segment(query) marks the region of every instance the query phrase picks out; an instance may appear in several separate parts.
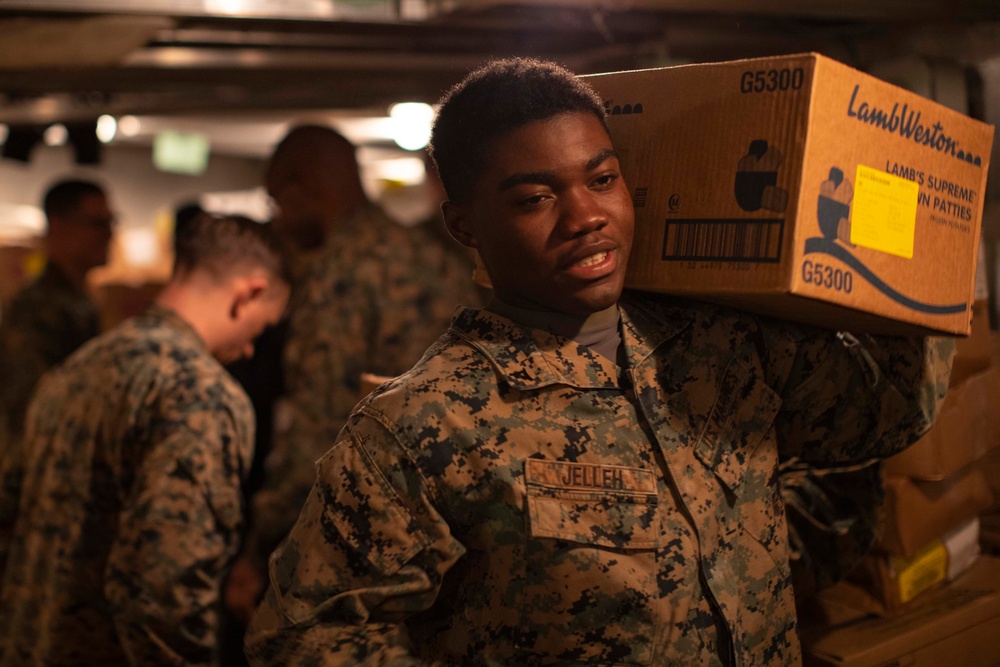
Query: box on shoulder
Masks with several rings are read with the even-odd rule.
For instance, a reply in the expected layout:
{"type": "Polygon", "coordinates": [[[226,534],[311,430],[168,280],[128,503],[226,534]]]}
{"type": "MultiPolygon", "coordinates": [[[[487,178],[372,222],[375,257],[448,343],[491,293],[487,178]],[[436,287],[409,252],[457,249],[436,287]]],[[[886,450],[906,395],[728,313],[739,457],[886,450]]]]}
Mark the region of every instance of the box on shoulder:
{"type": "Polygon", "coordinates": [[[585,76],[606,103],[610,133],[633,199],[636,216],[635,238],[626,279],[626,287],[707,299],[782,318],[838,329],[901,334],[942,333],[965,335],[969,332],[983,204],[994,127],[816,53],[585,76]]]}

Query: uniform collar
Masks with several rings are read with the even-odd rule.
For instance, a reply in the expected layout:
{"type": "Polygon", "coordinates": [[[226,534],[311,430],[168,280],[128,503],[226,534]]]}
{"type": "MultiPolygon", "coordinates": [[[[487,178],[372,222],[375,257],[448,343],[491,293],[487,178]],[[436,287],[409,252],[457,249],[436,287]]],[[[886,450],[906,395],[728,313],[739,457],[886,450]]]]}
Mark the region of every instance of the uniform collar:
{"type": "Polygon", "coordinates": [[[622,334],[629,366],[633,368],[637,367],[659,347],[691,326],[694,321],[696,314],[684,300],[662,295],[645,294],[626,290],[619,299],[619,307],[622,313],[622,334]]]}
{"type": "Polygon", "coordinates": [[[73,283],[67,275],[59,266],[52,262],[47,262],[42,274],[38,279],[39,284],[43,284],[56,289],[77,294],[86,294],[85,290],[73,283]]]}
{"type": "Polygon", "coordinates": [[[572,340],[538,329],[524,327],[503,316],[488,311],[465,308],[459,311],[452,324],[452,331],[481,352],[489,359],[505,383],[518,390],[532,390],[555,384],[563,384],[585,389],[618,388],[618,365],[572,340]]]}
{"type": "Polygon", "coordinates": [[[206,343],[190,323],[172,309],[154,303],[147,307],[142,316],[144,319],[152,320],[165,325],[175,330],[184,336],[191,339],[197,347],[202,348],[208,353],[208,348],[206,343]]]}
{"type": "MultiPolygon", "coordinates": [[[[615,363],[575,341],[542,330],[520,326],[507,318],[488,311],[465,308],[460,310],[453,321],[452,331],[489,358],[498,373],[510,387],[522,390],[536,389],[554,384],[564,384],[584,389],[619,388],[618,376],[621,370],[615,363]]],[[[658,347],[690,326],[695,314],[681,305],[669,303],[665,297],[647,297],[625,294],[619,304],[622,323],[622,334],[629,366],[637,367],[658,347]]]]}

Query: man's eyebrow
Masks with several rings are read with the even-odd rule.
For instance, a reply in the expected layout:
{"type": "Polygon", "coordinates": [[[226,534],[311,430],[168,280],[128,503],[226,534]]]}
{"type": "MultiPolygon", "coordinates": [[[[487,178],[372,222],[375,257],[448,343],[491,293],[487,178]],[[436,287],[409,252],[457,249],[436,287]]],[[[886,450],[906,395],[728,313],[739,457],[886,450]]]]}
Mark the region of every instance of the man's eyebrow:
{"type": "Polygon", "coordinates": [[[549,171],[544,172],[533,172],[517,173],[510,176],[502,181],[498,188],[502,191],[515,187],[522,184],[542,184],[551,185],[557,180],[556,173],[549,171]]]}
{"type": "MultiPolygon", "coordinates": [[[[499,186],[499,190],[505,190],[525,183],[550,185],[556,181],[557,177],[555,173],[550,171],[544,171],[540,172],[533,172],[517,173],[510,176],[502,181],[499,186]]],[[[618,157],[616,152],[612,149],[606,149],[588,160],[585,166],[585,170],[588,171],[595,169],[609,159],[618,157]]]]}
{"type": "Polygon", "coordinates": [[[617,159],[618,157],[617,153],[612,149],[607,149],[592,158],[587,162],[586,169],[589,171],[598,167],[607,160],[613,158],[617,159]]]}

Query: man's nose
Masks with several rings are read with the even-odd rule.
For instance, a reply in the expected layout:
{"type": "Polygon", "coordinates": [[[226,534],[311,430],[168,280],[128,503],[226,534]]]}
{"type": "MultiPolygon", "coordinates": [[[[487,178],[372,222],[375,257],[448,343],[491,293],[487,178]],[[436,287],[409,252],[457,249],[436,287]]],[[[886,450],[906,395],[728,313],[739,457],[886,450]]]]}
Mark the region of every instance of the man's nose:
{"type": "Polygon", "coordinates": [[[577,237],[597,230],[605,226],[609,221],[606,209],[602,206],[598,196],[585,187],[581,189],[569,191],[563,197],[563,208],[561,212],[560,227],[568,237],[577,237]]]}

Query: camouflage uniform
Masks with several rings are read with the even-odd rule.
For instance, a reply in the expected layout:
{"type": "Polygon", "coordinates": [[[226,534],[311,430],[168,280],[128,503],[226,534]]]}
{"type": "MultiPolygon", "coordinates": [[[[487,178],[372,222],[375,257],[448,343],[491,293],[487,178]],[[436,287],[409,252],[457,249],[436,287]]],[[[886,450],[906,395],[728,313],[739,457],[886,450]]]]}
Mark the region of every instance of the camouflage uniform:
{"type": "Polygon", "coordinates": [[[881,461],[876,460],[850,466],[820,467],[805,464],[795,458],[781,464],[780,485],[788,525],[790,560],[797,603],[801,604],[809,597],[843,579],[873,547],[880,532],[884,513],[885,493],[881,461]]]}
{"type": "Polygon", "coordinates": [[[24,415],[34,386],[45,371],[62,361],[83,344],[100,333],[99,312],[89,297],[72,284],[56,266],[49,264],[39,278],[16,295],[0,322],[0,377],[4,378],[0,386],[0,455],[9,448],[22,432],[24,415]]]}
{"type": "Polygon", "coordinates": [[[315,461],[328,449],[360,397],[360,374],[366,372],[384,376],[400,375],[420,359],[425,350],[446,330],[458,305],[480,305],[468,261],[448,249],[425,228],[406,228],[388,218],[378,207],[368,206],[341,222],[294,291],[284,362],[286,397],[276,417],[274,448],[267,463],[264,486],[253,501],[255,550],[264,559],[292,526],[315,478],[315,461]]]}
{"type": "Polygon", "coordinates": [[[487,311],[463,310],[450,329],[411,371],[374,392],[358,406],[335,445],[318,463],[318,479],[296,525],[271,562],[271,586],[248,634],[247,655],[258,665],[448,664],[755,665],[797,664],[800,659],[783,507],[777,482],[779,460],[795,456],[808,462],[855,461],[890,455],[929,427],[945,391],[953,346],[951,340],[886,338],[844,345],[833,332],[810,330],[698,303],[626,294],[620,305],[626,368],[572,341],[521,326],[487,311]]]}
{"type": "Polygon", "coordinates": [[[222,575],[238,548],[244,513],[240,485],[252,453],[253,413],[247,396],[214,359],[196,332],[172,311],[155,307],[91,342],[43,378],[29,408],[24,439],[7,472],[0,524],[11,530],[1,536],[8,552],[0,586],[0,664],[113,665],[214,664],[217,613],[222,575]]]}

